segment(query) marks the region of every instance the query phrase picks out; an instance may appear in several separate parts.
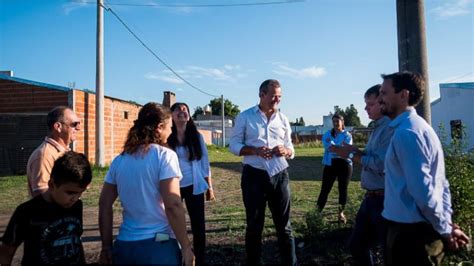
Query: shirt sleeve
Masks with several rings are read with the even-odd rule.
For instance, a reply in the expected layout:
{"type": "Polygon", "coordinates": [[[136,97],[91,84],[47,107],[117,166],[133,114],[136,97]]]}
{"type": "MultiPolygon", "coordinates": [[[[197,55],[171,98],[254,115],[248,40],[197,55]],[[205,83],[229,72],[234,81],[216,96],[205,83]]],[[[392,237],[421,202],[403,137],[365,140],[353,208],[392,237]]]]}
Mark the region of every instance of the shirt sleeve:
{"type": "Polygon", "coordinates": [[[330,130],[328,131],[324,134],[322,138],[322,142],[324,149],[328,149],[330,146],[334,144],[334,142],[332,140],[331,136],[331,132],[330,130]]]}
{"type": "Polygon", "coordinates": [[[295,151],[294,147],[292,143],[291,134],[292,133],[290,123],[289,125],[289,120],[285,117],[284,121],[285,125],[285,132],[284,141],[284,145],[286,148],[291,150],[292,154],[290,158],[291,159],[293,159],[295,156],[295,151]]]}
{"type": "Polygon", "coordinates": [[[50,178],[52,167],[53,169],[54,162],[53,158],[49,158],[45,156],[42,156],[30,164],[30,167],[28,175],[30,179],[31,189],[34,192],[43,189],[47,189],[50,178]]]}
{"type": "Polygon", "coordinates": [[[115,171],[119,158],[120,155],[113,160],[104,178],[104,182],[110,184],[115,185],[117,184],[116,179],[116,174],[115,176],[116,169],[115,171]]]}
{"type": "Polygon", "coordinates": [[[2,238],[2,243],[7,245],[16,246],[20,245],[25,239],[25,234],[27,230],[27,217],[25,217],[25,212],[21,205],[15,210],[9,222],[6,230],[2,238]]]}
{"type": "Polygon", "coordinates": [[[391,139],[392,135],[387,131],[383,131],[376,143],[373,144],[373,148],[365,153],[361,158],[361,164],[365,169],[369,169],[373,172],[378,174],[383,177],[384,173],[384,168],[385,156],[387,152],[391,139]]]}
{"type": "Polygon", "coordinates": [[[347,132],[349,131],[344,131],[346,132],[344,140],[344,144],[345,143],[349,145],[352,145],[353,143],[353,141],[351,133],[347,132]]]}
{"type": "Polygon", "coordinates": [[[165,149],[162,154],[161,158],[159,158],[160,165],[159,176],[159,181],[171,178],[176,178],[177,176],[180,180],[183,176],[180,169],[179,164],[178,158],[176,153],[170,149],[165,149]]]}
{"type": "Polygon", "coordinates": [[[211,170],[209,160],[207,147],[201,134],[199,134],[201,149],[202,149],[201,164],[202,174],[203,172],[204,177],[210,177],[211,175],[211,170]]]}
{"type": "MultiPolygon", "coordinates": [[[[425,136],[420,136],[414,132],[408,131],[402,131],[398,137],[394,137],[392,141],[399,158],[407,158],[402,167],[403,174],[406,179],[408,193],[412,196],[417,206],[421,213],[439,234],[448,234],[452,232],[451,221],[451,214],[445,210],[445,203],[447,196],[443,190],[440,196],[439,189],[445,189],[445,180],[436,180],[436,176],[432,175],[434,165],[432,164],[431,156],[437,156],[433,153],[440,152],[433,150],[425,136]],[[437,184],[441,181],[444,184],[437,184]]],[[[442,173],[433,172],[436,174],[444,174],[444,168],[442,173]]]]}
{"type": "Polygon", "coordinates": [[[233,127],[232,135],[230,140],[229,147],[230,151],[235,155],[240,156],[240,151],[245,145],[245,136],[246,120],[243,114],[244,113],[242,113],[237,116],[234,128],[233,127]]]}

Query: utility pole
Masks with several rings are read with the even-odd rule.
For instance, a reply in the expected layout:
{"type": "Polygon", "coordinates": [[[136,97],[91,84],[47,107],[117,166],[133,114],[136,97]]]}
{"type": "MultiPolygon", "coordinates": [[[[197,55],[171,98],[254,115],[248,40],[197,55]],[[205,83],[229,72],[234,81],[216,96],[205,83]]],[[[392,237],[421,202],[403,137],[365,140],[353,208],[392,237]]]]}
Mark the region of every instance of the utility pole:
{"type": "Polygon", "coordinates": [[[225,147],[225,115],[224,102],[224,98],[222,94],[221,97],[221,107],[222,123],[222,147],[225,147]]]}
{"type": "Polygon", "coordinates": [[[104,124],[104,59],[103,36],[103,0],[97,0],[97,33],[96,56],[96,115],[95,119],[96,123],[96,139],[95,143],[96,151],[95,164],[102,167],[105,166],[105,151],[104,124]]]}
{"type": "Polygon", "coordinates": [[[424,0],[397,0],[397,18],[398,40],[399,71],[410,71],[420,73],[425,80],[425,92],[421,103],[416,107],[417,113],[421,116],[431,125],[431,107],[430,103],[427,60],[426,35],[425,28],[424,5],[424,0]]]}

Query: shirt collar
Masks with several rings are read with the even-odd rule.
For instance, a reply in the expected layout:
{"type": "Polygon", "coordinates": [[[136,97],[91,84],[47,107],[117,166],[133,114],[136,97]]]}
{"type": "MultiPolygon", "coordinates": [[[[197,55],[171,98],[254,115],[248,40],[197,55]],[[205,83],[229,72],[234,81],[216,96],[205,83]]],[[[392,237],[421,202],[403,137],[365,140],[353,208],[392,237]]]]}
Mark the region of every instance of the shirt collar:
{"type": "Polygon", "coordinates": [[[47,137],[45,137],[45,141],[52,145],[54,147],[58,150],[58,152],[66,151],[70,150],[68,149],[70,148],[66,149],[56,141],[54,139],[47,137]]]}
{"type": "Polygon", "coordinates": [[[393,120],[390,122],[389,126],[393,128],[394,128],[398,126],[406,119],[411,115],[414,114],[416,114],[416,111],[414,107],[411,106],[407,108],[407,110],[400,114],[393,120]]]}
{"type": "Polygon", "coordinates": [[[374,121],[374,128],[376,128],[386,123],[389,123],[390,121],[390,119],[386,116],[384,116],[380,118],[379,119],[374,121]]]}

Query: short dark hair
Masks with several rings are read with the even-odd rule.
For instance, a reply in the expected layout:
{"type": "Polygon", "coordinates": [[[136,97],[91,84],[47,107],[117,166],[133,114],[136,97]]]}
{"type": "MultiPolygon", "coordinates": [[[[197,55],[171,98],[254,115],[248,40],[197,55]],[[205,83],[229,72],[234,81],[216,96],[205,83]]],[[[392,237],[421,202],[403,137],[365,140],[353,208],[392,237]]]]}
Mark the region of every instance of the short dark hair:
{"type": "Polygon", "coordinates": [[[422,99],[424,95],[425,89],[425,82],[423,77],[421,74],[408,71],[403,71],[401,72],[396,72],[389,75],[382,74],[381,76],[385,82],[385,80],[392,80],[392,86],[394,87],[396,94],[405,89],[409,91],[409,100],[408,102],[409,106],[416,106],[422,99]]]}
{"type": "Polygon", "coordinates": [[[70,107],[66,106],[56,106],[58,107],[54,107],[47,115],[47,124],[48,130],[51,130],[56,122],[64,122],[64,114],[65,110],[72,110],[70,107]]]}
{"type": "Polygon", "coordinates": [[[263,93],[267,93],[270,88],[276,88],[281,87],[279,81],[274,79],[270,79],[266,80],[260,85],[259,92],[260,97],[262,94],[263,93]]]}
{"type": "Polygon", "coordinates": [[[371,87],[365,92],[364,97],[365,98],[367,98],[373,95],[375,95],[377,98],[379,95],[379,91],[381,87],[381,84],[377,84],[371,87]]]}
{"type": "Polygon", "coordinates": [[[92,172],[90,164],[85,155],[81,153],[77,153],[72,151],[68,151],[63,155],[56,160],[53,167],[51,174],[51,179],[55,185],[59,186],[63,184],[69,183],[73,183],[78,185],[83,188],[87,187],[90,183],[92,179],[92,172]]]}

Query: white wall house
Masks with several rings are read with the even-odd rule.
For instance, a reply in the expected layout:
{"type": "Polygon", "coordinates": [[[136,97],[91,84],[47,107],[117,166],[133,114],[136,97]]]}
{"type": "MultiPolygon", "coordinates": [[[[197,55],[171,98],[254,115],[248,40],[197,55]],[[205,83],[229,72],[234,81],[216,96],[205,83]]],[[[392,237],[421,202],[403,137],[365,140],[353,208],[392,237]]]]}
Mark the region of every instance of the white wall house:
{"type": "Polygon", "coordinates": [[[440,98],[431,103],[432,125],[435,131],[439,133],[440,123],[444,126],[445,131],[449,138],[451,138],[451,134],[452,128],[460,124],[466,129],[467,137],[468,149],[474,149],[474,82],[464,82],[462,83],[445,83],[440,84],[440,98]]]}

